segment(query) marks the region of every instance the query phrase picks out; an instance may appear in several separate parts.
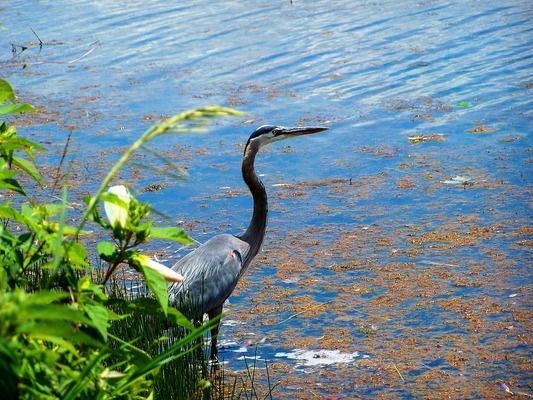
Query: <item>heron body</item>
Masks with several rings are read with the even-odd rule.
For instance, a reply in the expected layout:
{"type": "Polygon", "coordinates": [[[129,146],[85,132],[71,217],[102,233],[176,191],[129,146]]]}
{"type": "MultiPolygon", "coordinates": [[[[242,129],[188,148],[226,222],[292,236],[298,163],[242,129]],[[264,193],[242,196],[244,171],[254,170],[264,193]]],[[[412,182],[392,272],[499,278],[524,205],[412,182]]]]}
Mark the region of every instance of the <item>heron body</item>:
{"type": "Polygon", "coordinates": [[[174,284],[176,290],[172,290],[170,294],[171,303],[176,303],[192,318],[198,318],[221,305],[229,296],[237,284],[237,278],[241,272],[243,266],[242,259],[249,252],[250,246],[239,238],[229,234],[221,234],[212,238],[202,245],[182,258],[173,266],[173,270],[183,275],[184,283],[174,284]]]}
{"type": "MultiPolygon", "coordinates": [[[[183,276],[183,282],[172,284],[169,288],[169,301],[190,318],[198,322],[202,321],[203,315],[207,313],[210,319],[216,317],[221,314],[223,305],[234,289],[238,281],[260,249],[266,230],[268,211],[268,204],[266,191],[263,184],[257,176],[254,169],[255,156],[262,147],[270,143],[292,137],[315,133],[326,130],[322,127],[304,127],[288,128],[277,126],[261,126],[252,133],[248,140],[244,150],[242,166],[242,175],[253,197],[253,213],[249,226],[243,234],[239,235],[223,234],[215,236],[179,260],[172,268],[183,276]]],[[[211,330],[211,358],[216,359],[217,353],[216,341],[219,327],[219,321],[211,330]]]]}

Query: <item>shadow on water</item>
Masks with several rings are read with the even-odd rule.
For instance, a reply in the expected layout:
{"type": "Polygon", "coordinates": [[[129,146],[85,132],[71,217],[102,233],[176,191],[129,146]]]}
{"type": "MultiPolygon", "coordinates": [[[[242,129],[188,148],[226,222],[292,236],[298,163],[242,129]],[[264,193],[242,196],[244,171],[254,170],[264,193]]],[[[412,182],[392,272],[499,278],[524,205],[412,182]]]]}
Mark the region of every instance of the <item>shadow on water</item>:
{"type": "MultiPolygon", "coordinates": [[[[141,154],[121,178],[134,184],[143,199],[185,226],[200,242],[221,231],[239,233],[248,222],[251,202],[239,175],[242,146],[252,128],[261,124],[324,124],[332,128],[323,134],[274,146],[259,156],[257,167],[269,192],[271,216],[265,246],[232,297],[222,332],[222,353],[233,370],[243,369],[242,357],[253,356],[256,342],[258,357],[268,360],[279,397],[294,398],[340,394],[347,396],[490,398],[503,396],[502,381],[513,390],[531,394],[531,244],[531,193],[532,63],[531,6],[524,0],[499,5],[488,2],[352,2],[252,2],[221,4],[203,1],[178,5],[161,2],[39,2],[29,7],[24,1],[8,1],[2,4],[2,49],[0,71],[39,112],[16,120],[22,131],[50,147],[44,159],[56,166],[69,132],[73,134],[65,166],[73,184],[73,202],[92,189],[117,155],[155,119],[191,107],[211,103],[234,106],[248,113],[247,120],[219,123],[209,135],[168,136],[153,144],[154,149],[188,170],[189,177],[182,182],[141,167],[156,162],[149,154],[141,154]],[[28,45],[28,49],[12,58],[9,43],[28,45]],[[64,63],[86,53],[97,40],[100,46],[78,62],[64,63]],[[39,52],[29,27],[34,29],[45,44],[39,52]]],[[[156,248],[152,249],[169,264],[183,253],[172,247],[156,248]]]]}

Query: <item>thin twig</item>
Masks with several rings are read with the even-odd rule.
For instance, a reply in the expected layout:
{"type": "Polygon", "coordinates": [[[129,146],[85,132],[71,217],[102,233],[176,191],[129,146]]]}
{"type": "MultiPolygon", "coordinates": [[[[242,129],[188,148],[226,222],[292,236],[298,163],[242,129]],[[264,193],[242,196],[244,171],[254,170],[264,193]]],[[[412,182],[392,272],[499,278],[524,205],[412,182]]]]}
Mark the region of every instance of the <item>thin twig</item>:
{"type": "Polygon", "coordinates": [[[59,180],[59,176],[61,168],[67,153],[69,144],[72,134],[72,130],[70,130],[70,131],[67,138],[63,151],[60,161],[56,170],[56,175],[54,183],[52,187],[52,192],[54,192],[56,188],[56,186],[59,180]]]}
{"type": "Polygon", "coordinates": [[[39,46],[41,50],[43,46],[43,43],[39,36],[37,34],[33,29],[33,28],[30,27],[30,28],[33,33],[37,38],[39,41],[39,46]]]}
{"type": "Polygon", "coordinates": [[[28,49],[28,47],[23,45],[19,45],[12,43],[11,42],[12,50],[13,57],[15,57],[23,52],[28,49]],[[21,49],[20,52],[17,53],[17,47],[19,47],[21,49]]]}
{"type": "Polygon", "coordinates": [[[55,64],[58,65],[66,65],[73,64],[85,58],[93,52],[99,47],[100,43],[101,42],[97,41],[91,44],[92,47],[80,56],[72,60],[66,61],[56,61],[44,60],[25,63],[28,65],[55,64]]]}
{"type": "Polygon", "coordinates": [[[394,369],[395,369],[402,381],[402,383],[405,383],[405,379],[404,378],[394,363],[393,365],[394,369]]]}
{"type": "Polygon", "coordinates": [[[141,145],[141,149],[145,151],[164,163],[168,165],[178,172],[177,176],[178,176],[182,179],[188,176],[187,170],[182,166],[180,166],[175,163],[167,157],[152,149],[145,145],[141,145]]]}
{"type": "Polygon", "coordinates": [[[250,380],[252,389],[251,393],[255,394],[256,399],[259,399],[255,386],[255,377],[257,358],[257,343],[255,347],[255,348],[253,364],[252,373],[251,378],[250,376],[251,382],[250,380]]]}

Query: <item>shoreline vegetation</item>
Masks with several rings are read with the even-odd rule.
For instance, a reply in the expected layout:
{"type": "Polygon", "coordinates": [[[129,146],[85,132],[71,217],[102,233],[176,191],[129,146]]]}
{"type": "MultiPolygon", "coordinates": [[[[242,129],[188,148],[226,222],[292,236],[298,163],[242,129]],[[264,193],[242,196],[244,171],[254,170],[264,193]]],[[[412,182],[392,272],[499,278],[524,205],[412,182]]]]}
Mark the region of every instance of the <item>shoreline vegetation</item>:
{"type": "MultiPolygon", "coordinates": [[[[151,205],[139,202],[123,185],[109,187],[119,171],[135,152],[155,137],[166,134],[181,134],[206,129],[210,119],[227,116],[242,116],[240,112],[229,108],[210,106],[180,113],[150,127],[121,157],[103,180],[94,196],[85,198],[86,208],[82,215],[72,217],[66,188],[57,202],[48,204],[36,202],[29,187],[43,187],[45,182],[36,163],[36,153],[47,149],[21,135],[4,119],[0,126],[0,265],[0,386],[6,399],[109,399],[113,398],[136,399],[195,399],[258,398],[251,369],[245,377],[228,379],[222,368],[210,365],[204,349],[204,337],[212,322],[196,327],[179,312],[168,304],[167,281],[175,281],[183,278],[140,251],[139,246],[152,238],[187,245],[193,242],[182,229],[174,226],[155,227],[150,219],[151,205]],[[116,273],[124,267],[132,268],[138,282],[122,279],[116,273]],[[110,238],[96,244],[92,231],[97,230],[110,238]],[[90,254],[97,253],[99,259],[91,260],[90,254]],[[67,224],[74,219],[76,225],[67,224]]],[[[33,111],[31,104],[17,102],[15,92],[7,81],[0,79],[0,117],[33,111]]]]}

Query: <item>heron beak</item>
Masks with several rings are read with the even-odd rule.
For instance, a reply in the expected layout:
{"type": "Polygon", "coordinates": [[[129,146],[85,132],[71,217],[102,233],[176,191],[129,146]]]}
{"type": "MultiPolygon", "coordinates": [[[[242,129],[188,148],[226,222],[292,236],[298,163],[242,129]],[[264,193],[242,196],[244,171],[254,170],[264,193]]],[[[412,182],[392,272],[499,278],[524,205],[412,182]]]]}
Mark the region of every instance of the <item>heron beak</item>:
{"type": "Polygon", "coordinates": [[[324,131],[329,129],[326,127],[293,127],[289,128],[281,128],[276,136],[280,135],[295,136],[299,136],[303,135],[312,134],[324,131]]]}

